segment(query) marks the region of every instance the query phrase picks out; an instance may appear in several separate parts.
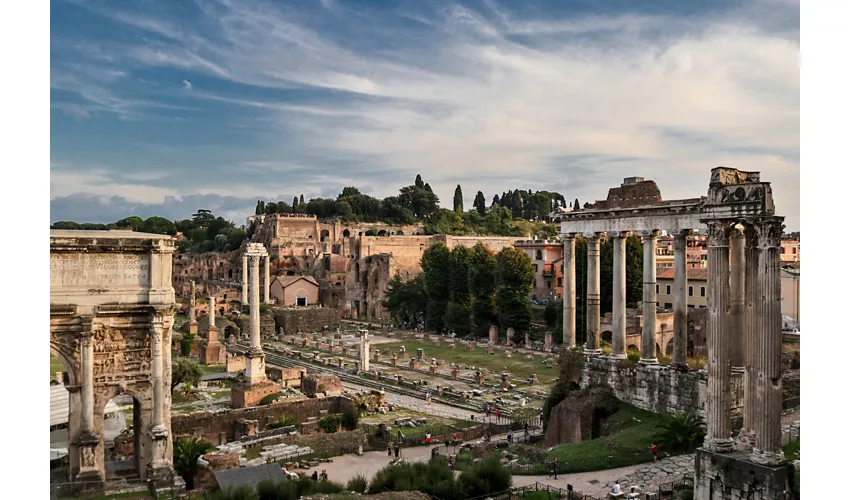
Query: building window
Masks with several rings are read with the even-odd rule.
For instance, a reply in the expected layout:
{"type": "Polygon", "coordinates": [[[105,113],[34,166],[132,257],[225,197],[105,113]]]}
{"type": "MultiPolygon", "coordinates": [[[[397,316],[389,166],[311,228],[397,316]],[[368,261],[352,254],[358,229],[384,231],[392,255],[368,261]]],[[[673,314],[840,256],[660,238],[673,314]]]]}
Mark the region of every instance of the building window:
{"type": "Polygon", "coordinates": [[[792,254],[797,254],[797,249],[796,247],[792,247],[792,254]]]}
{"type": "Polygon", "coordinates": [[[689,286],[688,289],[688,296],[693,296],[693,286],[689,286]]]}
{"type": "Polygon", "coordinates": [[[666,308],[664,309],[670,309],[672,308],[672,304],[670,303],[665,303],[664,307],[666,308]]]}
{"type": "Polygon", "coordinates": [[[671,287],[670,285],[666,285],[666,294],[669,295],[671,294],[671,287]]]}
{"type": "Polygon", "coordinates": [[[700,295],[701,297],[705,297],[706,295],[706,289],[703,285],[701,288],[700,286],[700,295]]]}
{"type": "Polygon", "coordinates": [[[559,276],[557,283],[558,281],[558,287],[562,287],[563,285],[563,278],[560,278],[559,276]]]}
{"type": "Polygon", "coordinates": [[[536,253],[536,260],[541,260],[543,259],[542,255],[542,251],[541,250],[537,250],[536,253]]]}
{"type": "Polygon", "coordinates": [[[547,281],[546,284],[547,282],[547,288],[552,288],[551,281],[547,281]]]}
{"type": "Polygon", "coordinates": [[[660,285],[656,284],[656,294],[660,293],[660,285]]]}
{"type": "Polygon", "coordinates": [[[690,308],[694,308],[694,305],[690,304],[686,307],[690,308]]]}

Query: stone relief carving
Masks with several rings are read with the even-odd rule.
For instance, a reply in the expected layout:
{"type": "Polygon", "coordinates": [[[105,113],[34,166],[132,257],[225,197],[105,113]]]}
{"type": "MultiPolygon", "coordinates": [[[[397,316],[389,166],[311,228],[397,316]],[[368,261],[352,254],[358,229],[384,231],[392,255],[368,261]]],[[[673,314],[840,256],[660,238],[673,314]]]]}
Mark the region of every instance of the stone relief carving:
{"type": "Polygon", "coordinates": [[[747,172],[729,168],[718,168],[713,170],[710,182],[711,185],[732,185],[752,183],[756,183],[760,182],[760,172],[747,172]]]}
{"type": "Polygon", "coordinates": [[[81,468],[85,468],[88,469],[96,467],[96,460],[95,451],[94,447],[90,446],[81,446],[80,449],[81,468]]]}
{"type": "Polygon", "coordinates": [[[764,198],[764,189],[761,184],[752,185],[732,186],[712,190],[712,194],[711,199],[713,203],[722,204],[741,202],[758,202],[764,198]]]}

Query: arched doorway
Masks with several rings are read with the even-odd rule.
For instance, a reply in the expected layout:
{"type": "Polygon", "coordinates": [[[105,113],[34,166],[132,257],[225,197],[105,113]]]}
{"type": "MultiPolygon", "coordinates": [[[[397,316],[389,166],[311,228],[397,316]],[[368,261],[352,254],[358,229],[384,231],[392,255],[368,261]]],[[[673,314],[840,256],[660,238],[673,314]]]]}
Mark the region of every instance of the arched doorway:
{"type": "Polygon", "coordinates": [[[326,229],[320,231],[320,241],[324,242],[328,240],[326,239],[329,238],[329,231],[326,229]]]}
{"type": "Polygon", "coordinates": [[[351,232],[347,229],[343,231],[343,237],[347,238],[350,237],[351,232]]]}
{"type": "Polygon", "coordinates": [[[612,343],[612,339],[613,335],[611,331],[604,331],[600,336],[600,340],[603,341],[610,343],[608,344],[612,343]]]}
{"type": "Polygon", "coordinates": [[[141,421],[141,407],[139,403],[134,397],[125,395],[118,395],[106,402],[99,414],[103,425],[102,442],[106,479],[110,480],[122,478],[131,479],[140,477],[141,473],[139,464],[141,447],[139,426],[133,423],[141,421]]]}
{"type": "Polygon", "coordinates": [[[377,236],[387,236],[387,231],[385,230],[380,230],[379,232],[378,230],[377,236]]]}

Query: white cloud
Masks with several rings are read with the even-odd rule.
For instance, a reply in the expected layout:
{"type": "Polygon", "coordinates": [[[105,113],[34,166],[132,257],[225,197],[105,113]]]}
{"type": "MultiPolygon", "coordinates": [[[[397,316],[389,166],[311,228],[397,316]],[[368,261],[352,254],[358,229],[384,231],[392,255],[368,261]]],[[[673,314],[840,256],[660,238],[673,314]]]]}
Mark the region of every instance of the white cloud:
{"type": "Polygon", "coordinates": [[[185,89],[190,90],[193,88],[191,83],[187,80],[183,80],[182,84],[185,89]]]}

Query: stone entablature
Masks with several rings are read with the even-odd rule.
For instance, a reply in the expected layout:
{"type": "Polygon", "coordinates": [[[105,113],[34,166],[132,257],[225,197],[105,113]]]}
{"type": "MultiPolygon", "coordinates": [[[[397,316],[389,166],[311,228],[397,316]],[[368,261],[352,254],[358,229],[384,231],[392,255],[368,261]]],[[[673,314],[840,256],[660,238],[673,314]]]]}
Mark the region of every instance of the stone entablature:
{"type": "Polygon", "coordinates": [[[123,231],[87,231],[53,230],[50,234],[51,283],[50,288],[50,351],[66,365],[69,377],[69,480],[73,482],[101,483],[106,478],[103,443],[103,409],[114,396],[125,394],[133,397],[136,414],[134,429],[139,445],[136,473],[141,477],[151,479],[160,487],[173,485],[172,442],[170,438],[171,376],[171,336],[175,313],[178,309],[171,280],[174,239],[169,236],[123,231]]]}

